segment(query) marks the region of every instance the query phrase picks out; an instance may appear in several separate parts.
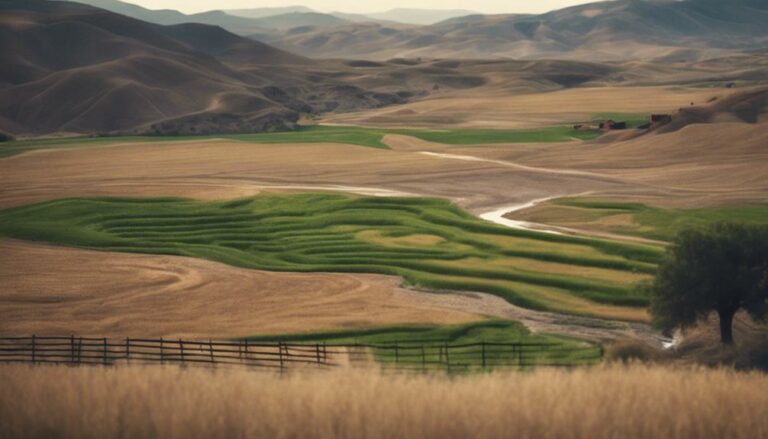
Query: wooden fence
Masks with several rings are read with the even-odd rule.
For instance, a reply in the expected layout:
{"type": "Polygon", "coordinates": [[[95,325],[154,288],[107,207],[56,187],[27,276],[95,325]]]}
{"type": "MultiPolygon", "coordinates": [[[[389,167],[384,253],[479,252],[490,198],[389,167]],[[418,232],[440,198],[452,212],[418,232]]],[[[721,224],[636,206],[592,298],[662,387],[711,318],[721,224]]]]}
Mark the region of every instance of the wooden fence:
{"type": "Polygon", "coordinates": [[[198,365],[237,365],[284,370],[290,367],[357,365],[376,363],[384,367],[430,370],[443,369],[452,370],[506,368],[526,368],[546,366],[571,366],[594,363],[602,358],[602,348],[595,346],[573,347],[544,343],[495,343],[485,342],[462,344],[423,342],[376,344],[345,344],[230,341],[131,338],[119,339],[66,336],[33,336],[23,337],[0,337],[0,362],[32,363],[37,364],[108,365],[131,363],[149,363],[198,365]]]}

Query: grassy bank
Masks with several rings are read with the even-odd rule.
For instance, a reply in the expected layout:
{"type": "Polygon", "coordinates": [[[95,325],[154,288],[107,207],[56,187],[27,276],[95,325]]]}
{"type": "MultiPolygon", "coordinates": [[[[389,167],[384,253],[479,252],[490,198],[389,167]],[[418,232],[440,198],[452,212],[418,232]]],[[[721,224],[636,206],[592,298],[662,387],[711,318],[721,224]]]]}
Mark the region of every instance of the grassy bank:
{"type": "Polygon", "coordinates": [[[513,230],[479,220],[446,201],[420,198],[375,198],[316,193],[297,195],[263,195],[253,198],[208,203],[177,199],[68,199],[0,211],[0,236],[116,251],[189,256],[209,259],[237,266],[277,271],[382,273],[401,276],[412,285],[441,290],[467,290],[494,293],[517,305],[538,309],[642,321],[647,301],[631,285],[653,273],[662,251],[659,247],[513,230]]]}
{"type": "Polygon", "coordinates": [[[713,438],[754,439],[768,436],[768,419],[764,412],[768,402],[768,376],[757,373],[739,373],[723,369],[676,368],[616,365],[572,370],[541,369],[528,373],[492,373],[450,378],[436,375],[382,373],[370,370],[338,369],[321,373],[299,373],[283,376],[246,370],[132,366],[100,367],[0,366],[0,436],[7,438],[143,438],[188,439],[222,437],[231,438],[404,438],[477,439],[509,437],[605,439],[713,438]]]}
{"type": "Polygon", "coordinates": [[[461,325],[447,326],[428,325],[375,328],[363,330],[294,334],[277,337],[271,336],[249,336],[248,341],[282,341],[286,342],[340,344],[357,344],[379,346],[373,350],[376,360],[382,364],[403,367],[460,370],[471,370],[483,368],[526,366],[553,364],[570,366],[592,364],[601,360],[603,351],[599,346],[559,336],[533,334],[522,325],[511,321],[487,321],[461,325]],[[521,344],[519,348],[497,344],[521,344]],[[488,344],[483,347],[476,344],[488,344]]]}
{"type": "Polygon", "coordinates": [[[222,139],[258,144],[311,143],[335,143],[355,145],[376,148],[387,148],[382,139],[387,134],[402,134],[409,135],[429,141],[450,144],[478,144],[546,142],[567,142],[575,139],[588,140],[599,136],[598,132],[575,131],[568,127],[551,127],[533,130],[490,130],[476,129],[438,130],[369,128],[350,126],[303,126],[294,131],[284,132],[228,135],[182,136],[133,136],[111,137],[81,137],[14,141],[0,144],[0,158],[36,150],[71,148],[110,145],[125,143],[152,143],[182,141],[200,141],[222,139]]]}
{"type": "Polygon", "coordinates": [[[563,226],[597,230],[661,240],[670,240],[681,230],[687,227],[706,226],[719,221],[732,221],[768,225],[768,204],[759,204],[706,208],[686,209],[669,209],[649,206],[642,204],[590,198],[563,198],[540,205],[521,213],[524,218],[531,221],[563,226]]]}

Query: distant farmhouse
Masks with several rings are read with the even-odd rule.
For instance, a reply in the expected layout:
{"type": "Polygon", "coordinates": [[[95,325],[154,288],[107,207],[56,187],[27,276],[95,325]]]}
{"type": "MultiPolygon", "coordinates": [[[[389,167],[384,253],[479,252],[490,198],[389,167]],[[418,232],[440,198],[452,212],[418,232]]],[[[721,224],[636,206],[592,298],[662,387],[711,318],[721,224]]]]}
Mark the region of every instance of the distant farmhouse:
{"type": "MultiPolygon", "coordinates": [[[[573,125],[573,129],[579,131],[602,131],[625,130],[630,128],[630,123],[626,121],[618,121],[609,119],[602,121],[594,121],[591,123],[577,124],[573,125]]],[[[642,130],[656,128],[672,122],[673,116],[669,114],[650,114],[650,121],[644,124],[640,125],[633,124],[632,126],[642,130]]]]}

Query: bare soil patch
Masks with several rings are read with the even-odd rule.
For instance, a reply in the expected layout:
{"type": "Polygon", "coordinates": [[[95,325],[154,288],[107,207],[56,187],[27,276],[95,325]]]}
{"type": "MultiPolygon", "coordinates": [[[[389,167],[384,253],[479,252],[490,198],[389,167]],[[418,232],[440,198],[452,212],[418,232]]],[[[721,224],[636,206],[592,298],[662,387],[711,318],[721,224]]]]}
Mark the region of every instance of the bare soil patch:
{"type": "Polygon", "coordinates": [[[421,300],[421,296],[435,296],[400,288],[400,279],[390,276],[356,274],[294,273],[277,273],[237,268],[200,259],[169,256],[157,256],[102,252],[4,240],[0,242],[0,321],[0,334],[69,334],[105,336],[157,336],[197,338],[219,338],[263,334],[277,334],[407,324],[454,324],[483,319],[479,312],[442,308],[437,300],[421,300]]]}
{"type": "Polygon", "coordinates": [[[670,113],[693,102],[699,105],[716,96],[723,97],[732,94],[734,90],[705,88],[655,87],[610,87],[574,88],[528,94],[512,94],[491,88],[462,92],[455,92],[445,97],[429,99],[386,108],[341,114],[328,115],[322,122],[375,126],[416,126],[441,128],[449,125],[453,127],[509,129],[539,127],[578,122],[588,120],[596,113],[613,112],[640,113],[651,112],[670,113]]]}

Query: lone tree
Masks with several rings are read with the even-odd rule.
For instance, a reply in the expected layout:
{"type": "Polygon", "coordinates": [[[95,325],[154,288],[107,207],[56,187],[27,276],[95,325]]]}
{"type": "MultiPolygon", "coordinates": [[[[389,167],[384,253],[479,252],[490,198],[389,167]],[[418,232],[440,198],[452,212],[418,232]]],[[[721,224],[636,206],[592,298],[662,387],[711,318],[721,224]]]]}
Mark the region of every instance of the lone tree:
{"type": "Polygon", "coordinates": [[[756,320],[764,320],[768,310],[768,227],[728,223],[719,223],[704,229],[690,229],[680,232],[671,245],[654,281],[646,285],[651,296],[651,312],[657,325],[666,330],[689,327],[714,312],[719,314],[721,341],[725,344],[733,343],[732,325],[734,316],[739,309],[745,309],[756,320]]]}

